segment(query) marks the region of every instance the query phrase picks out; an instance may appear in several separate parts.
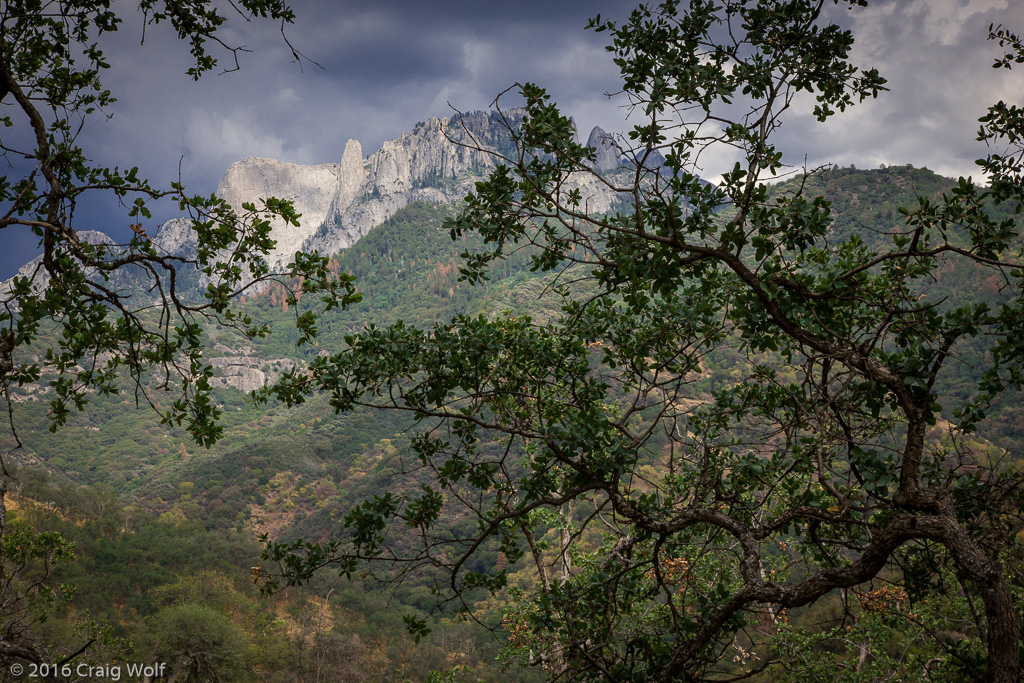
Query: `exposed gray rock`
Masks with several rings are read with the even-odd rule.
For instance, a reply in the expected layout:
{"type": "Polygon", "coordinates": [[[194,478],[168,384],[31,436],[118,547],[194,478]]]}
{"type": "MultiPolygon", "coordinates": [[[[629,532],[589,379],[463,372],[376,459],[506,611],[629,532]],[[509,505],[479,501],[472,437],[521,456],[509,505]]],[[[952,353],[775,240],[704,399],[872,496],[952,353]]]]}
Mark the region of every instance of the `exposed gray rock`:
{"type": "Polygon", "coordinates": [[[349,139],[339,164],[301,166],[268,159],[250,159],[231,165],[220,183],[218,193],[238,211],[243,203],[271,196],[291,200],[302,215],[300,228],[275,224],[273,235],[278,244],[269,261],[274,268],[281,268],[298,249],[334,253],[352,244],[368,231],[413,201],[422,200],[438,202],[450,201],[463,196],[486,171],[494,166],[493,158],[485,152],[469,147],[476,140],[480,146],[489,146],[503,130],[499,120],[484,114],[470,114],[455,122],[432,118],[398,139],[386,142],[377,152],[364,160],[359,141],[349,139]]]}
{"type": "MultiPolygon", "coordinates": [[[[515,151],[506,126],[516,126],[523,117],[521,109],[504,112],[473,112],[446,119],[431,118],[397,139],[386,142],[377,152],[364,159],[359,141],[348,140],[339,162],[307,166],[270,159],[250,158],[231,165],[220,182],[217,193],[240,213],[243,204],[270,197],[291,200],[301,217],[299,228],[274,221],[272,236],[278,244],[267,259],[274,270],[283,270],[298,250],[333,254],[351,245],[368,232],[414,201],[449,202],[463,198],[497,163],[492,151],[511,156],[515,151]]],[[[191,220],[179,218],[165,222],[151,238],[158,252],[189,258],[196,257],[197,241],[191,220]]],[[[587,172],[579,172],[562,189],[579,188],[588,211],[601,212],[611,209],[615,199],[609,188],[587,172]]],[[[594,128],[587,143],[598,152],[594,169],[605,174],[620,168],[620,154],[611,137],[599,128],[594,128]]],[[[112,242],[102,233],[81,232],[82,238],[112,242]]],[[[38,258],[22,268],[21,274],[38,273],[38,258]]],[[[195,274],[196,285],[206,284],[207,278],[195,274]]],[[[0,294],[7,290],[0,284],[0,294]]]]}
{"type": "Polygon", "coordinates": [[[621,164],[621,156],[620,151],[613,137],[599,127],[594,127],[588,139],[587,146],[595,150],[596,154],[596,160],[594,166],[595,170],[603,172],[617,170],[621,164]]]}
{"type": "MultiPolygon", "coordinates": [[[[0,299],[9,294],[12,288],[12,280],[16,277],[26,277],[31,279],[33,288],[38,291],[43,290],[49,282],[50,277],[43,266],[43,255],[40,254],[21,267],[16,275],[0,284],[0,299]]],[[[81,230],[76,233],[81,241],[93,245],[115,245],[114,241],[104,233],[92,230],[81,230]]],[[[87,275],[94,276],[94,272],[88,270],[87,275]]]]}
{"type": "Polygon", "coordinates": [[[358,198],[366,181],[366,170],[364,166],[361,144],[357,140],[349,139],[346,144],[341,160],[338,178],[338,191],[333,201],[333,207],[349,206],[358,198]]]}
{"type": "MultiPolygon", "coordinates": [[[[349,139],[338,163],[305,166],[268,159],[251,158],[232,164],[219,183],[218,194],[240,213],[243,204],[271,197],[291,200],[300,215],[300,228],[275,221],[272,234],[278,245],[267,259],[273,269],[282,270],[299,250],[332,254],[350,246],[368,232],[414,201],[449,202],[461,199],[499,162],[491,151],[511,157],[516,153],[507,126],[517,126],[523,116],[521,110],[505,112],[474,112],[447,119],[432,118],[397,139],[384,143],[378,151],[364,159],[360,142],[349,139]]],[[[274,382],[295,364],[287,359],[261,359],[252,355],[252,349],[215,346],[214,350],[224,355],[208,359],[217,372],[214,383],[248,392],[274,382]]],[[[194,260],[198,244],[192,221],[183,217],[166,221],[150,238],[157,252],[194,260]]],[[[562,185],[563,192],[579,188],[584,211],[601,214],[612,209],[617,198],[607,185],[588,170],[580,170],[562,185]]],[[[622,168],[621,155],[611,136],[595,127],[587,143],[596,150],[595,170],[605,175],[622,168]]],[[[39,256],[21,268],[18,275],[33,277],[38,288],[46,286],[47,278],[39,256]]],[[[80,238],[92,244],[113,244],[113,240],[98,231],[80,231],[80,238]]],[[[131,267],[110,280],[118,287],[133,287],[131,267]]],[[[207,284],[208,277],[186,270],[187,286],[207,284]]],[[[0,299],[10,291],[10,282],[0,283],[0,299]]],[[[148,273],[133,283],[150,282],[148,273]]]]}
{"type": "Polygon", "coordinates": [[[198,247],[198,241],[192,220],[184,218],[174,218],[163,223],[152,238],[152,243],[158,253],[168,254],[185,258],[196,258],[198,247]]]}
{"type": "Polygon", "coordinates": [[[296,251],[301,250],[304,242],[312,236],[324,221],[331,203],[338,193],[340,167],[337,163],[308,166],[287,163],[272,159],[249,158],[231,165],[220,182],[217,193],[241,215],[243,202],[258,203],[260,199],[271,197],[290,200],[301,217],[300,226],[286,225],[277,218],[272,221],[272,237],[278,244],[269,259],[272,267],[279,268],[289,262],[296,251]]]}
{"type": "Polygon", "coordinates": [[[572,143],[579,144],[580,142],[578,131],[578,127],[575,121],[574,117],[570,117],[570,121],[573,133],[572,143]]]}
{"type": "Polygon", "coordinates": [[[249,392],[263,387],[267,384],[276,382],[281,377],[281,372],[291,369],[294,365],[294,361],[282,358],[268,360],[252,356],[227,355],[208,359],[209,364],[214,368],[216,375],[210,383],[214,386],[229,386],[244,392],[249,392]]]}
{"type": "MultiPolygon", "coordinates": [[[[286,264],[297,249],[332,254],[350,245],[413,201],[450,202],[461,198],[497,164],[491,149],[507,154],[513,150],[505,123],[517,124],[523,113],[515,110],[502,114],[474,112],[447,119],[432,118],[397,139],[385,142],[379,150],[363,160],[360,143],[354,139],[347,142],[340,164],[300,166],[269,159],[249,159],[232,165],[221,181],[218,193],[238,210],[242,202],[270,196],[292,200],[301,214],[301,227],[275,225],[273,236],[279,244],[269,260],[275,268],[286,264]]],[[[614,199],[606,187],[582,172],[569,186],[583,188],[586,205],[593,211],[608,211],[614,199]]],[[[598,151],[598,171],[609,171],[619,168],[619,153],[610,136],[597,127],[591,134],[591,143],[598,151]]]]}

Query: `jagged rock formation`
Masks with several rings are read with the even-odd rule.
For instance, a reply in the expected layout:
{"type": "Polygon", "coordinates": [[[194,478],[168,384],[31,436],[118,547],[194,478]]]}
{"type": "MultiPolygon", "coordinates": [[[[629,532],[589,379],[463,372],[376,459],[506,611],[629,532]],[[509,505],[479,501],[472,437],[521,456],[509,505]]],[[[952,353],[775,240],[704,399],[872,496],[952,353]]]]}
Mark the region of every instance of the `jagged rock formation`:
{"type": "MultiPolygon", "coordinates": [[[[330,254],[347,247],[402,208],[415,201],[450,202],[460,199],[497,164],[491,150],[510,156],[515,151],[506,126],[516,126],[524,115],[520,109],[507,112],[474,112],[445,119],[432,118],[415,126],[412,132],[384,143],[378,151],[364,159],[359,141],[349,139],[339,162],[305,166],[270,159],[248,158],[229,167],[219,183],[217,192],[239,212],[243,203],[271,197],[291,200],[301,216],[299,228],[275,223],[272,234],[278,245],[268,260],[273,268],[284,268],[298,249],[330,254]]],[[[162,224],[151,239],[158,252],[194,259],[197,243],[190,219],[176,218],[162,224]]],[[[595,126],[587,142],[596,152],[595,170],[602,173],[614,172],[624,164],[612,136],[595,126]]],[[[609,211],[615,199],[606,186],[584,172],[570,187],[580,187],[589,211],[609,211]]],[[[90,243],[114,244],[110,238],[98,231],[79,231],[80,238],[90,243]]],[[[39,275],[40,257],[23,266],[18,275],[39,275]]],[[[0,292],[9,291],[9,283],[0,283],[0,292]]],[[[39,279],[36,286],[43,286],[46,279],[39,279]]]]}
{"type": "MultiPolygon", "coordinates": [[[[232,165],[219,184],[218,193],[238,210],[243,203],[271,196],[291,200],[302,215],[300,228],[276,224],[272,235],[278,244],[269,261],[274,268],[286,265],[296,250],[334,253],[351,245],[370,230],[413,201],[451,202],[463,197],[496,163],[488,148],[506,154],[514,151],[505,123],[517,123],[522,113],[514,111],[505,114],[477,112],[446,119],[431,118],[400,138],[384,143],[380,150],[364,159],[359,141],[349,140],[339,163],[302,166],[269,159],[247,159],[232,165]]],[[[618,151],[608,134],[596,127],[589,137],[599,156],[594,169],[604,172],[620,168],[618,151]]],[[[578,182],[591,211],[607,211],[614,199],[603,185],[582,175],[578,182]]]]}
{"type": "Polygon", "coordinates": [[[594,169],[600,172],[606,172],[618,169],[621,165],[621,154],[618,146],[612,136],[599,127],[595,127],[589,137],[587,146],[595,150],[596,158],[594,169]]]}
{"type": "MultiPolygon", "coordinates": [[[[243,204],[269,197],[291,200],[301,216],[299,227],[274,223],[272,236],[278,244],[268,258],[271,268],[282,271],[298,250],[332,254],[350,246],[369,231],[414,201],[449,202],[461,199],[497,164],[493,152],[513,156],[516,151],[508,131],[522,120],[522,110],[503,112],[475,112],[444,119],[432,118],[416,125],[412,131],[386,143],[377,151],[365,159],[359,141],[348,140],[339,162],[305,166],[269,159],[249,158],[231,165],[222,178],[216,192],[240,213],[243,204]]],[[[239,351],[226,351],[224,356],[210,360],[220,375],[219,384],[250,391],[278,378],[265,362],[239,351]]],[[[197,254],[196,235],[190,219],[178,218],[166,221],[150,239],[158,252],[193,260],[197,254]]],[[[600,213],[612,209],[616,196],[590,172],[581,172],[564,189],[579,188],[587,211],[600,213]]],[[[588,144],[596,150],[595,171],[611,174],[623,166],[612,137],[597,127],[591,132],[588,144]]],[[[40,257],[22,267],[18,275],[35,275],[37,288],[46,284],[40,257]]],[[[81,231],[78,236],[93,244],[113,244],[113,240],[98,231],[81,231]]],[[[179,279],[179,286],[204,286],[209,279],[196,271],[187,269],[188,280],[179,279]]],[[[116,274],[116,286],[137,287],[142,280],[132,281],[132,268],[116,274]]],[[[10,291],[10,282],[0,283],[0,295],[10,291]]]]}
{"type": "Polygon", "coordinates": [[[340,179],[338,164],[323,164],[312,166],[301,166],[270,159],[248,158],[230,166],[220,182],[216,193],[230,203],[237,213],[241,213],[243,202],[255,202],[262,198],[275,197],[292,201],[297,212],[302,215],[301,227],[275,225],[273,234],[281,260],[301,249],[303,243],[325,219],[328,209],[339,190],[339,185],[350,183],[352,179],[340,179]]]}
{"type": "Polygon", "coordinates": [[[175,218],[164,222],[159,228],[158,232],[152,238],[152,244],[159,253],[164,253],[191,259],[196,257],[198,245],[195,231],[191,220],[184,218],[175,218]]]}
{"type": "Polygon", "coordinates": [[[487,148],[502,143],[501,134],[505,131],[496,115],[468,114],[460,122],[433,118],[416,126],[413,132],[384,143],[380,150],[364,159],[359,141],[349,139],[339,163],[304,166],[267,159],[251,158],[231,165],[218,186],[218,194],[239,211],[241,203],[271,196],[291,200],[302,217],[298,227],[274,224],[273,238],[279,243],[269,262],[276,268],[285,265],[297,249],[334,253],[350,245],[370,229],[413,201],[420,200],[439,202],[451,201],[463,196],[494,163],[490,154],[465,146],[476,140],[487,148]]]}

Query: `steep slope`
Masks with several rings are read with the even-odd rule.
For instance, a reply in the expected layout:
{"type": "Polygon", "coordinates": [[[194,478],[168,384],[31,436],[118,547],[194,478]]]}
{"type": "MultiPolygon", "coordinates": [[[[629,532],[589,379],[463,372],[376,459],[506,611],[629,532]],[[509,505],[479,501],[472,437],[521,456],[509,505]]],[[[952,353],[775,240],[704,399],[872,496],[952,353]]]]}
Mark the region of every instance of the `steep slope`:
{"type": "MultiPolygon", "coordinates": [[[[359,141],[349,139],[339,163],[302,166],[269,159],[250,158],[231,165],[220,182],[217,193],[238,210],[243,203],[271,196],[291,200],[302,215],[300,228],[275,224],[273,236],[279,243],[270,261],[275,266],[285,265],[296,250],[335,253],[347,247],[402,208],[418,200],[445,204],[462,198],[499,162],[493,152],[504,155],[514,151],[507,127],[516,125],[522,114],[514,111],[505,114],[476,112],[445,119],[432,118],[415,126],[412,132],[385,143],[379,150],[364,159],[359,141]]],[[[597,152],[596,170],[615,173],[621,165],[611,135],[596,127],[588,139],[597,152]]],[[[577,182],[586,203],[596,212],[609,210],[614,198],[608,189],[589,174],[581,174],[577,182]]]]}
{"type": "MultiPolygon", "coordinates": [[[[354,244],[370,230],[413,202],[450,203],[461,199],[500,162],[500,156],[516,153],[509,131],[521,122],[522,111],[474,112],[443,119],[433,118],[417,124],[413,130],[383,144],[380,149],[365,158],[359,141],[349,139],[337,163],[301,165],[265,158],[250,158],[231,164],[221,179],[216,193],[240,213],[243,204],[271,197],[290,200],[301,215],[300,227],[274,222],[272,236],[277,243],[268,260],[273,269],[284,269],[297,250],[334,254],[354,244]]],[[[196,237],[189,219],[175,218],[165,222],[151,235],[156,251],[192,259],[196,253],[196,237]]],[[[607,186],[588,172],[581,172],[566,185],[579,188],[584,205],[592,212],[606,212],[612,207],[616,198],[607,186]]],[[[595,127],[587,143],[596,151],[595,170],[604,175],[626,172],[613,136],[595,127]]],[[[81,232],[82,238],[93,244],[115,244],[101,232],[81,232]]],[[[117,275],[119,286],[131,286],[140,274],[128,269],[117,275]]],[[[183,273],[189,285],[203,285],[205,279],[191,271],[183,273]]],[[[35,271],[38,259],[21,268],[22,275],[35,271]]],[[[0,282],[0,292],[11,285],[0,282]]]]}
{"type": "MultiPolygon", "coordinates": [[[[343,346],[345,336],[369,324],[386,325],[403,319],[408,325],[427,326],[460,314],[490,313],[507,309],[543,320],[557,312],[557,303],[543,294],[551,276],[530,272],[528,254],[520,252],[495,266],[487,286],[471,287],[459,282],[460,253],[480,246],[472,237],[453,243],[441,226],[451,207],[422,201],[403,208],[352,247],[331,258],[333,268],[357,275],[357,287],[365,297],[359,305],[321,317],[318,345],[295,348],[282,298],[273,289],[243,303],[244,309],[276,330],[269,338],[246,340],[225,329],[208,329],[210,363],[218,369],[218,384],[248,391],[319,352],[343,346]]],[[[304,411],[272,411],[273,417],[252,410],[238,391],[225,389],[219,398],[224,403],[227,437],[204,458],[193,460],[176,456],[179,445],[188,442],[187,433],[158,427],[151,413],[125,410],[132,402],[129,396],[96,397],[88,413],[54,436],[45,431],[44,405],[22,407],[26,444],[25,455],[83,483],[110,482],[122,492],[149,497],[183,477],[182,471],[233,463],[223,475],[229,486],[244,488],[249,476],[235,468],[253,455],[250,441],[254,438],[285,461],[296,458],[296,449],[318,463],[360,458],[381,438],[391,438],[406,425],[382,419],[382,414],[328,417],[329,409],[314,397],[304,411]],[[320,432],[337,422],[359,426],[329,434],[320,432]]],[[[917,191],[941,192],[948,182],[926,170],[890,169],[886,171],[841,172],[820,178],[821,192],[837,206],[836,227],[870,225],[879,240],[897,223],[881,220],[889,204],[912,204],[917,191]],[[858,194],[856,201],[843,200],[852,193],[858,194]],[[878,182],[885,175],[892,182],[878,182]]],[[[1018,400],[996,410],[985,436],[1008,448],[1020,442],[1018,400]]],[[[943,296],[996,296],[982,289],[971,272],[945,274],[929,286],[943,296]]],[[[708,378],[714,387],[727,384],[733,365],[743,358],[726,348],[709,359],[708,378]]],[[[941,395],[957,396],[974,388],[977,378],[969,373],[942,377],[941,395]]],[[[230,515],[233,519],[253,498],[231,498],[230,515]]],[[[961,349],[964,355],[985,353],[980,346],[961,349]]],[[[209,473],[196,472],[188,478],[203,480],[209,473]]],[[[340,471],[334,481],[341,481],[350,475],[340,471]]]]}
{"type": "MultiPolygon", "coordinates": [[[[27,447],[16,456],[19,466],[48,469],[70,491],[84,490],[74,485],[108,486],[125,499],[132,499],[133,526],[158,529],[163,536],[139,534],[139,539],[187,537],[203,548],[253,530],[281,539],[323,540],[339,533],[344,513],[367,497],[389,491],[397,474],[417,465],[408,448],[410,416],[362,409],[335,416],[324,396],[314,396],[298,408],[253,408],[237,390],[222,390],[216,396],[224,410],[225,438],[208,452],[193,447],[185,430],[161,427],[152,412],[133,410],[130,395],[97,397],[89,409],[56,434],[47,433],[42,402],[24,406],[22,435],[27,447]]],[[[403,208],[331,260],[337,270],[355,273],[365,301],[345,311],[335,311],[321,320],[320,349],[338,348],[346,335],[369,324],[388,324],[400,319],[411,325],[426,325],[463,313],[489,313],[507,308],[541,318],[554,303],[541,297],[551,276],[532,273],[522,252],[498,265],[489,284],[479,287],[458,286],[459,253],[477,247],[470,239],[453,243],[440,225],[452,208],[443,204],[415,202],[403,208]]],[[[932,196],[949,188],[949,182],[923,169],[894,168],[884,171],[839,170],[812,180],[813,190],[833,202],[836,232],[861,229],[872,240],[883,240],[902,220],[893,207],[914,204],[916,194],[932,196]]],[[[151,588],[134,577],[134,566],[117,554],[133,540],[126,532],[115,544],[86,527],[99,540],[81,541],[87,557],[75,582],[96,590],[96,604],[151,600],[151,588]],[[112,579],[82,579],[108,571],[91,558],[101,550],[108,559],[112,579]]],[[[285,331],[265,340],[243,340],[226,330],[208,329],[210,362],[226,371],[231,368],[261,384],[257,371],[268,378],[316,349],[295,349],[285,331]]],[[[391,595],[402,611],[432,606],[431,576],[416,576],[391,595]]],[[[289,314],[270,290],[242,305],[278,330],[286,331],[289,314]]],[[[980,289],[972,272],[949,272],[930,285],[945,296],[996,295],[980,289]]],[[[710,358],[705,371],[712,386],[726,386],[734,365],[746,359],[731,347],[710,358]]],[[[359,576],[354,584],[340,584],[346,600],[375,595],[381,587],[359,576]]],[[[508,560],[495,549],[485,548],[467,569],[480,570],[508,560]]],[[[1018,400],[1009,412],[997,413],[995,426],[1020,427],[1018,400]]],[[[248,581],[248,568],[258,562],[233,547],[242,582],[248,581]]],[[[943,392],[953,392],[977,380],[973,376],[944,378],[943,392]]],[[[480,613],[494,616],[494,604],[481,599],[480,613]]],[[[195,564],[165,563],[183,574],[195,564]]],[[[979,439],[976,452],[997,451],[979,439]]],[[[147,554],[138,562],[145,568],[154,563],[147,554]]],[[[375,604],[366,607],[367,612],[385,613],[375,604]]],[[[598,155],[597,166],[612,164],[598,155]]],[[[522,569],[521,580],[534,580],[522,569]]],[[[1003,436],[1020,439],[1019,431],[1003,436]]],[[[984,351],[964,348],[964,354],[984,351]]],[[[207,557],[197,552],[189,560],[207,557]]]]}

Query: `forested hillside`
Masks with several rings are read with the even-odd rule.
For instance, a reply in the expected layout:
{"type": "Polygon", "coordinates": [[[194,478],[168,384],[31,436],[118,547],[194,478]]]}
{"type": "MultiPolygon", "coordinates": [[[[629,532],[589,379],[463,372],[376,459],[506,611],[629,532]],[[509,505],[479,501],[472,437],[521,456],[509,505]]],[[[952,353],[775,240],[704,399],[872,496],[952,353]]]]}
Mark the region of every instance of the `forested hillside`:
{"type": "MultiPolygon", "coordinates": [[[[510,587],[491,596],[484,588],[469,594],[468,615],[488,628],[457,620],[435,591],[440,576],[418,570],[396,585],[390,572],[342,577],[324,571],[311,584],[262,598],[256,586],[265,571],[258,539],[328,541],[340,532],[342,519],[360,502],[393,489],[396,475],[419,467],[406,433],[414,424],[408,413],[360,408],[337,415],[325,395],[314,395],[297,407],[252,405],[246,394],[229,386],[215,391],[226,432],[210,450],[197,447],[184,429],[162,426],[153,410],[137,409],[130,385],[118,395],[90,397],[89,406],[54,433],[47,432],[45,390],[23,391],[15,404],[23,447],[12,456],[17,484],[7,513],[30,534],[60,533],[71,545],[54,568],[54,579],[73,588],[37,629],[55,655],[68,654],[92,636],[103,646],[90,654],[172,662],[228,680],[426,680],[428,673],[466,664],[466,679],[534,680],[544,675],[517,648],[517,630],[526,616],[517,602],[520,587],[540,580],[525,557],[513,565],[494,542],[473,557],[479,571],[507,566],[510,587]],[[435,633],[415,645],[405,629],[405,616],[427,619],[435,633]],[[513,670],[500,674],[494,659],[503,645],[513,670]],[[180,620],[194,624],[191,644],[180,640],[180,620]]],[[[354,274],[362,303],[322,317],[317,345],[296,348],[283,288],[273,286],[243,298],[243,310],[272,326],[270,337],[249,339],[216,325],[204,329],[213,357],[247,356],[278,373],[344,346],[346,336],[369,327],[396,323],[425,328],[461,316],[545,318],[557,312],[556,298],[547,293],[554,276],[530,271],[530,250],[517,252],[490,271],[490,282],[472,287],[461,278],[462,253],[480,249],[479,237],[454,240],[440,225],[453,211],[451,206],[416,203],[403,210],[329,261],[331,272],[354,274]]],[[[835,240],[859,234],[868,245],[886,238],[903,224],[898,209],[948,192],[955,184],[924,169],[894,167],[868,171],[837,168],[808,179],[806,187],[831,202],[835,240]]],[[[1018,394],[1008,395],[979,430],[972,449],[1018,468],[1024,453],[1024,407],[1018,394]]],[[[707,354],[692,393],[677,399],[699,405],[749,371],[750,356],[728,342],[707,354]]],[[[1004,294],[977,270],[949,267],[927,285],[929,300],[996,301],[1004,294]]],[[[979,378],[967,370],[941,379],[940,400],[971,390],[979,378]]],[[[652,440],[648,476],[654,479],[668,451],[665,438],[652,440]]],[[[831,600],[789,617],[806,624],[839,607],[831,600]]],[[[987,353],[983,339],[957,351],[966,358],[987,353]]],[[[603,540],[591,533],[575,540],[582,547],[597,547],[603,540]]],[[[793,192],[797,180],[774,187],[774,197],[793,192]]],[[[431,473],[420,470],[412,482],[431,484],[431,473]]],[[[931,439],[948,439],[939,425],[931,439]]]]}

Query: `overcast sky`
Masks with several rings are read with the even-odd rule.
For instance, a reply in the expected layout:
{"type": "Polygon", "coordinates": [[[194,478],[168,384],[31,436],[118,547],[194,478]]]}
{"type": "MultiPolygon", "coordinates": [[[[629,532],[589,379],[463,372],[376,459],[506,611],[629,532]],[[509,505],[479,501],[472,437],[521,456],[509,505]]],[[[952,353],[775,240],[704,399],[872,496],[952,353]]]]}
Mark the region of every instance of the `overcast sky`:
{"type": "MultiPolygon", "coordinates": [[[[149,29],[141,46],[141,16],[130,16],[106,49],[112,67],[103,78],[118,99],[109,121],[93,120],[81,138],[90,158],[108,165],[139,166],[143,176],[166,185],[180,174],[191,191],[211,193],[229,163],[254,155],[303,164],[339,161],[347,138],[359,139],[366,156],[428,116],[449,116],[449,103],[462,110],[487,109],[495,95],[517,81],[532,81],[546,87],[563,109],[574,116],[584,137],[595,124],[613,132],[626,129],[622,104],[603,95],[617,89],[617,71],[604,47],[608,36],[584,30],[589,16],[625,17],[635,4],[621,1],[525,0],[514,2],[379,0],[373,2],[294,0],[297,22],[286,29],[291,43],[324,68],[294,63],[275,26],[259,22],[246,24],[230,13],[225,42],[247,45],[254,52],[241,55],[241,71],[192,81],[186,75],[188,50],[161,26],[149,29]]],[[[855,30],[855,63],[879,68],[892,91],[820,126],[807,116],[790,115],[776,140],[791,163],[855,165],[865,168],[910,163],[952,176],[974,174],[973,161],[985,152],[974,140],[978,117],[995,101],[1024,102],[1024,66],[1013,72],[990,68],[999,48],[985,38],[991,22],[1024,32],[1024,3],[1019,0],[886,0],[873,2],[867,10],[832,10],[830,17],[855,30]]],[[[102,230],[124,240],[128,222],[110,203],[96,202],[84,207],[76,227],[102,230]]],[[[6,230],[0,255],[0,278],[7,278],[34,253],[32,237],[6,230]]],[[[705,176],[713,179],[730,159],[706,158],[705,176]]]]}

